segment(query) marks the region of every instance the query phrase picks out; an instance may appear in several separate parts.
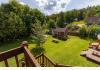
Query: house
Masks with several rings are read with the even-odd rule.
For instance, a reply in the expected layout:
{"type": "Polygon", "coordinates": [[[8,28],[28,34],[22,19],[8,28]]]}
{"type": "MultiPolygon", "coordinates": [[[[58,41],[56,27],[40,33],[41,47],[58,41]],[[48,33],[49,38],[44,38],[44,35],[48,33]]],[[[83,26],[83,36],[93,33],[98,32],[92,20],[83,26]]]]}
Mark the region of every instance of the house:
{"type": "Polygon", "coordinates": [[[56,29],[52,29],[52,35],[55,37],[59,38],[63,38],[67,37],[68,29],[66,28],[54,28],[56,29]]]}
{"type": "Polygon", "coordinates": [[[89,18],[86,20],[89,25],[94,24],[94,23],[98,25],[100,25],[100,16],[95,16],[97,17],[93,17],[89,18]]]}

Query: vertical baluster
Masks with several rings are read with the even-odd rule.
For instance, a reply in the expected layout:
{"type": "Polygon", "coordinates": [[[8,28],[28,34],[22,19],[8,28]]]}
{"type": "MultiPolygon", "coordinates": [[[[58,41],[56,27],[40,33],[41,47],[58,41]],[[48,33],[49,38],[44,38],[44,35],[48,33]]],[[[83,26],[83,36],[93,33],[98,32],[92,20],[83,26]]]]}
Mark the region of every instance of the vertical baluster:
{"type": "Polygon", "coordinates": [[[42,65],[41,62],[41,55],[39,58],[39,64],[42,65]]]}
{"type": "Polygon", "coordinates": [[[45,61],[45,56],[44,59],[44,68],[46,66],[45,61]]]}
{"type": "Polygon", "coordinates": [[[48,62],[48,67],[50,67],[50,62],[47,58],[48,62]]]}
{"type": "Polygon", "coordinates": [[[17,66],[18,68],[19,66],[18,56],[16,54],[15,58],[17,66]]]}
{"type": "Polygon", "coordinates": [[[47,66],[46,59],[47,58],[43,58],[45,59],[44,63],[45,61],[45,66],[47,66]]]}
{"type": "Polygon", "coordinates": [[[44,55],[42,53],[42,62],[43,60],[42,65],[44,68],[44,55]]]}
{"type": "Polygon", "coordinates": [[[48,66],[48,62],[46,58],[46,66],[48,66]]]}
{"type": "Polygon", "coordinates": [[[39,59],[38,58],[36,59],[38,62],[39,64],[39,59]]]}
{"type": "Polygon", "coordinates": [[[7,60],[4,60],[6,68],[7,67],[9,67],[8,62],[7,60]]]}
{"type": "Polygon", "coordinates": [[[25,58],[25,62],[27,67],[29,67],[28,58],[26,54],[24,54],[25,58]]]}

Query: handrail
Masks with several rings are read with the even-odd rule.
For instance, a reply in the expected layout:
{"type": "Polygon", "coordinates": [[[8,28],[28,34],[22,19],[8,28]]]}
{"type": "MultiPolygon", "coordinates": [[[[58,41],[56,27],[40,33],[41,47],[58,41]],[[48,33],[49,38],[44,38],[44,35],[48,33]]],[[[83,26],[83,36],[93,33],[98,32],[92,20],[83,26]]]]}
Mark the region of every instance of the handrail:
{"type": "Polygon", "coordinates": [[[44,54],[44,56],[49,62],[55,66],[55,63],[52,61],[44,54]]]}
{"type": "Polygon", "coordinates": [[[0,62],[4,60],[8,59],[16,55],[23,53],[23,48],[21,47],[17,47],[19,48],[16,48],[3,52],[0,53],[0,62]]]}
{"type": "Polygon", "coordinates": [[[28,48],[28,45],[26,41],[25,41],[23,42],[22,42],[21,46],[17,48],[12,49],[4,52],[0,53],[0,62],[3,61],[4,61],[6,67],[9,67],[9,64],[7,60],[10,58],[15,57],[17,67],[19,67],[19,61],[17,55],[22,54],[23,52],[25,60],[25,61],[22,62],[21,60],[21,63],[24,68],[25,66],[30,67],[40,67],[40,66],[33,55],[31,53],[28,48]]]}
{"type": "Polygon", "coordinates": [[[39,63],[40,63],[42,67],[52,67],[50,66],[55,67],[73,67],[71,65],[67,65],[59,64],[55,63],[48,58],[45,54],[42,54],[36,57],[36,58],[39,63]],[[42,58],[42,59],[41,60],[41,58],[42,58]],[[42,62],[43,63],[41,63],[41,62],[42,62]]]}
{"type": "Polygon", "coordinates": [[[43,67],[55,67],[55,64],[43,54],[40,55],[36,57],[36,58],[39,64],[43,67]]]}
{"type": "Polygon", "coordinates": [[[17,48],[12,49],[4,52],[0,53],[0,62],[3,61],[5,62],[5,66],[8,67],[9,67],[9,64],[7,60],[10,58],[15,57],[17,67],[21,66],[19,64],[18,56],[16,56],[23,53],[24,54],[24,58],[25,58],[24,62],[21,63],[24,68],[25,66],[28,67],[41,67],[39,66],[46,67],[73,67],[69,65],[67,65],[57,64],[50,60],[46,55],[42,54],[38,56],[35,58],[31,53],[28,48],[28,44],[25,44],[28,42],[24,41],[26,42],[23,42],[21,46],[17,48]]]}
{"type": "Polygon", "coordinates": [[[26,58],[30,64],[30,66],[35,67],[40,67],[40,66],[33,55],[31,53],[27,48],[27,47],[22,48],[24,49],[24,53],[26,57],[26,58]]]}

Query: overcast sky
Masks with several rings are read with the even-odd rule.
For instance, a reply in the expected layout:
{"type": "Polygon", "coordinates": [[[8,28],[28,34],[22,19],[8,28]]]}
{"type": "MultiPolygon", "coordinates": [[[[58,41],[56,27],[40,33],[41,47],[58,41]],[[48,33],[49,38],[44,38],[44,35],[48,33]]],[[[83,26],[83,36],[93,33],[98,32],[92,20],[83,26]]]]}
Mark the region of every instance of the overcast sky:
{"type": "MultiPolygon", "coordinates": [[[[37,8],[41,11],[47,15],[54,14],[52,13],[57,13],[63,11],[65,11],[73,9],[79,9],[84,8],[89,6],[100,5],[100,0],[20,0],[18,1],[22,4],[26,4],[30,6],[32,8],[37,8]]],[[[6,3],[10,0],[0,0],[0,4],[2,3],[6,3]]]]}

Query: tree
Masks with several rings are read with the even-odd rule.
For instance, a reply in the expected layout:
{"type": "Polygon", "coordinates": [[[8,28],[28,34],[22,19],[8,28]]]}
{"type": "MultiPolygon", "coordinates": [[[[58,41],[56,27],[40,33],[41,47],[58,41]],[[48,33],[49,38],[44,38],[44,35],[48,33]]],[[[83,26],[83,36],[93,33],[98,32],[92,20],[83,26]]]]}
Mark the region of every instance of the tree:
{"type": "Polygon", "coordinates": [[[48,28],[51,29],[56,27],[56,24],[55,23],[51,18],[48,23],[48,28]]]}
{"type": "Polygon", "coordinates": [[[91,17],[94,17],[96,15],[96,11],[94,7],[93,8],[89,7],[88,6],[86,13],[84,20],[86,20],[91,17]]]}
{"type": "Polygon", "coordinates": [[[11,0],[10,2],[6,4],[2,4],[0,7],[0,42],[6,42],[18,39],[25,37],[26,37],[30,36],[31,32],[31,30],[32,26],[31,28],[32,22],[34,25],[35,21],[33,20],[37,19],[42,22],[41,23],[41,24],[45,24],[44,21],[45,23],[45,18],[44,14],[42,14],[39,10],[30,8],[28,6],[24,5],[22,5],[15,0],[11,0]]]}
{"type": "Polygon", "coordinates": [[[45,36],[44,26],[43,24],[42,26],[40,21],[36,19],[34,25],[33,23],[32,33],[33,37],[32,35],[33,41],[36,45],[36,46],[33,50],[33,52],[35,56],[40,54],[43,53],[44,53],[45,49],[44,51],[43,44],[44,44],[46,40],[44,34],[45,36]]]}
{"type": "Polygon", "coordinates": [[[59,27],[63,27],[61,28],[65,27],[65,23],[64,25],[65,21],[64,20],[64,15],[62,11],[57,18],[57,26],[59,27]]]}
{"type": "Polygon", "coordinates": [[[88,37],[93,39],[97,39],[97,35],[98,35],[100,31],[100,27],[95,25],[91,25],[93,26],[89,26],[88,31],[88,37]]]}

